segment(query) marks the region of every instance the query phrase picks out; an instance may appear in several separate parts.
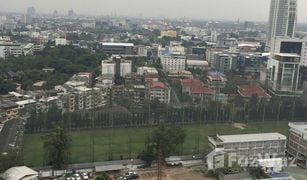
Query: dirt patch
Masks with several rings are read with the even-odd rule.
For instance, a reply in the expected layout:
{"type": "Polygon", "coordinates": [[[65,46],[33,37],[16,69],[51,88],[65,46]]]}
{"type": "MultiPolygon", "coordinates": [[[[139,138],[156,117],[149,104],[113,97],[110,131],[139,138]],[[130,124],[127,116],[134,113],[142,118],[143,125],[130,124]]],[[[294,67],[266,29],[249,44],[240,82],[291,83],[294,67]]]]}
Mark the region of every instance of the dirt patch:
{"type": "Polygon", "coordinates": [[[233,123],[232,126],[239,129],[243,130],[247,128],[245,127],[248,125],[241,123],[233,123]]]}
{"type": "MultiPolygon", "coordinates": [[[[163,175],[162,173],[163,180],[206,180],[214,180],[209,178],[204,177],[204,176],[201,170],[203,169],[200,167],[187,168],[185,167],[177,167],[175,168],[165,168],[163,171],[163,175]]],[[[156,170],[152,169],[153,170],[146,170],[138,171],[139,176],[140,174],[140,179],[149,180],[155,180],[157,179],[157,175],[156,170]]]]}

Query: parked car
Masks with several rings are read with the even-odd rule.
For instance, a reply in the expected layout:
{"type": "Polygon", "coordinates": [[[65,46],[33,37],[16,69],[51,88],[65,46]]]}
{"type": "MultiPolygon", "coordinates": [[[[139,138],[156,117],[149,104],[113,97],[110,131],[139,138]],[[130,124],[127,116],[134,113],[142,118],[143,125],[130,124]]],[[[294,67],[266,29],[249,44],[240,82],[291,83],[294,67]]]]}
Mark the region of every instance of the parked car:
{"type": "Polygon", "coordinates": [[[84,172],[81,174],[83,180],[88,180],[89,178],[88,174],[84,172]]]}
{"type": "Polygon", "coordinates": [[[142,168],[146,168],[151,167],[147,164],[145,163],[143,164],[139,164],[137,167],[137,168],[142,169],[142,168]]]}
{"type": "Polygon", "coordinates": [[[139,175],[135,172],[129,172],[125,174],[125,177],[129,180],[138,179],[139,177],[139,175]]]}
{"type": "Polygon", "coordinates": [[[76,173],[72,176],[74,176],[75,180],[81,180],[81,178],[79,174],[80,173],[76,173]]]}

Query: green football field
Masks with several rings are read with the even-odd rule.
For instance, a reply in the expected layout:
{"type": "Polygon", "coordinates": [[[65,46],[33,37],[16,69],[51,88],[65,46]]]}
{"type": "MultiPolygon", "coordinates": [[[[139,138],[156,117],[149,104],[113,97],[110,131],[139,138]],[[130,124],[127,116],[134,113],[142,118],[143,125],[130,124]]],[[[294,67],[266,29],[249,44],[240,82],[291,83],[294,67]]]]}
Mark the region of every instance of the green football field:
{"type": "MultiPolygon", "coordinates": [[[[124,129],[105,129],[90,131],[80,131],[68,132],[72,139],[71,159],[73,163],[93,162],[109,160],[111,159],[116,160],[120,159],[121,155],[124,159],[128,159],[131,154],[131,158],[136,158],[139,153],[143,150],[145,138],[149,135],[154,128],[128,128],[124,129]]],[[[197,153],[206,153],[208,148],[208,143],[207,136],[217,134],[223,135],[230,134],[251,133],[274,132],[278,132],[287,135],[288,133],[288,122],[266,122],[264,123],[250,123],[245,126],[245,129],[238,128],[230,124],[221,124],[181,125],[185,131],[187,136],[186,137],[185,142],[180,149],[179,155],[185,155],[197,153]]],[[[44,161],[43,138],[45,134],[25,134],[23,142],[23,157],[25,165],[30,166],[42,166],[44,161]]]]}

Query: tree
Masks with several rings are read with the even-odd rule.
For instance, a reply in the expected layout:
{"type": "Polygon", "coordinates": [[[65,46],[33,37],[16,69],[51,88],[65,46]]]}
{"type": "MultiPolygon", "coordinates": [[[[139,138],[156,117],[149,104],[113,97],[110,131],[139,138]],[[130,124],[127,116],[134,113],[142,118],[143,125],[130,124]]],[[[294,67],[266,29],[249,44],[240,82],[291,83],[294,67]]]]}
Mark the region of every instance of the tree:
{"type": "Polygon", "coordinates": [[[15,91],[16,87],[16,84],[11,81],[7,80],[5,80],[1,79],[1,76],[0,78],[0,94],[6,94],[11,91],[15,91]]]}
{"type": "Polygon", "coordinates": [[[105,172],[99,176],[94,179],[96,180],[107,180],[108,178],[108,176],[105,172]]]}
{"type": "Polygon", "coordinates": [[[47,153],[47,164],[52,166],[54,170],[60,170],[64,168],[68,165],[69,161],[69,156],[71,144],[71,140],[60,126],[57,126],[50,134],[46,136],[46,140],[44,143],[44,148],[46,149],[47,153]]]}
{"type": "Polygon", "coordinates": [[[151,136],[147,137],[145,144],[145,148],[147,148],[143,152],[145,156],[141,157],[141,158],[147,162],[150,162],[151,158],[155,156],[156,157],[159,151],[161,151],[163,156],[165,157],[170,155],[173,153],[177,153],[178,149],[179,146],[183,144],[185,139],[186,135],[183,129],[179,127],[175,127],[169,128],[162,126],[152,132],[151,136]]]}
{"type": "Polygon", "coordinates": [[[16,151],[10,151],[4,154],[0,154],[0,172],[2,172],[14,166],[21,165],[21,161],[22,161],[18,155],[16,151]]]}

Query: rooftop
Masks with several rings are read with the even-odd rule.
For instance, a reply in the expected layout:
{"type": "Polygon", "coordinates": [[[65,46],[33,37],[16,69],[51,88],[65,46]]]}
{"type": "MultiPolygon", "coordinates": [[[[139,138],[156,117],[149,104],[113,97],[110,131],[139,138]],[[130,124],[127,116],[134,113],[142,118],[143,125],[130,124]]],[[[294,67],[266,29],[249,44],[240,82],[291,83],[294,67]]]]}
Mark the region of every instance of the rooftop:
{"type": "Polygon", "coordinates": [[[250,85],[246,85],[238,86],[238,93],[243,97],[253,97],[251,96],[256,95],[261,98],[268,98],[272,97],[268,94],[267,94],[265,90],[256,84],[248,84],[250,85]]]}
{"type": "Polygon", "coordinates": [[[31,179],[38,176],[38,173],[35,171],[25,166],[21,166],[17,167],[13,167],[4,172],[5,173],[1,176],[5,179],[7,180],[11,180],[24,179],[22,178],[28,179],[26,178],[31,179]]]}
{"type": "Polygon", "coordinates": [[[164,83],[160,82],[152,82],[150,86],[152,88],[162,88],[162,89],[166,88],[166,85],[164,83]]]}
{"type": "Polygon", "coordinates": [[[248,134],[230,135],[221,135],[223,136],[217,135],[220,140],[224,143],[231,143],[248,142],[264,141],[281,140],[286,140],[286,136],[283,135],[279,133],[260,133],[256,134],[248,134]]]}
{"type": "Polygon", "coordinates": [[[27,99],[29,100],[18,101],[15,103],[19,105],[23,105],[32,104],[36,102],[36,101],[32,99],[27,99]]]}
{"type": "Polygon", "coordinates": [[[135,45],[132,43],[119,43],[107,42],[103,42],[102,45],[105,46],[121,46],[132,47],[135,45]]]}
{"type": "Polygon", "coordinates": [[[214,93],[213,89],[209,88],[210,87],[205,87],[203,82],[201,80],[197,79],[181,79],[181,85],[185,87],[190,87],[191,91],[191,93],[200,94],[198,93],[208,94],[212,94],[214,93]]]}
{"type": "Polygon", "coordinates": [[[297,54],[293,53],[277,53],[274,55],[284,57],[293,57],[297,58],[301,57],[297,54]]]}
{"type": "Polygon", "coordinates": [[[304,135],[304,139],[306,138],[307,140],[307,122],[292,122],[294,123],[290,123],[288,124],[290,128],[298,133],[302,134],[304,135]]]}

